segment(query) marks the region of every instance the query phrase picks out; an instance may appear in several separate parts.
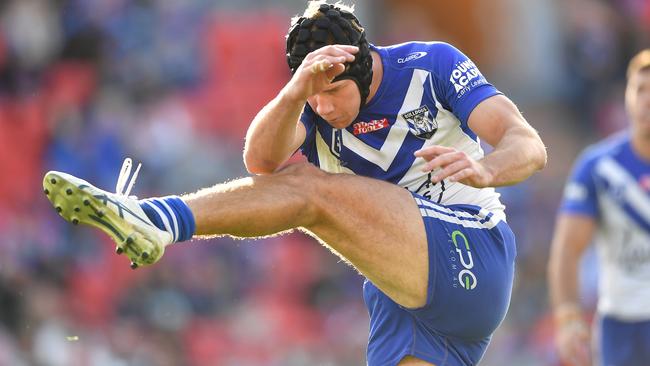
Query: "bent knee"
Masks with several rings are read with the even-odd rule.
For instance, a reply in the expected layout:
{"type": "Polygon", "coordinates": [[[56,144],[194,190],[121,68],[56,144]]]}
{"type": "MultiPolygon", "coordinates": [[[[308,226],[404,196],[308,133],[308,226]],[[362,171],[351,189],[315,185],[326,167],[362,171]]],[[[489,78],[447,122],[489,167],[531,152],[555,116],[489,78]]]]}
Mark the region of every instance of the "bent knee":
{"type": "Polygon", "coordinates": [[[328,174],[311,163],[303,162],[298,163],[290,164],[278,170],[275,174],[282,175],[310,176],[315,175],[324,174],[328,174]]]}
{"type": "Polygon", "coordinates": [[[322,185],[324,178],[330,174],[323,171],[317,167],[309,163],[297,163],[286,166],[274,173],[275,176],[283,181],[284,185],[289,189],[294,197],[300,197],[304,205],[303,212],[304,212],[303,219],[308,226],[312,223],[318,221],[322,215],[322,185]]]}
{"type": "Polygon", "coordinates": [[[275,174],[286,180],[291,187],[297,189],[310,195],[311,196],[317,194],[320,184],[330,174],[309,163],[295,163],[287,166],[277,171],[275,174]]]}
{"type": "Polygon", "coordinates": [[[309,229],[314,224],[322,225],[323,223],[330,222],[328,219],[335,215],[342,207],[350,205],[348,197],[342,191],[346,183],[342,181],[344,174],[328,173],[309,163],[295,163],[287,166],[275,173],[284,179],[288,187],[302,197],[306,205],[305,215],[310,215],[304,218],[309,224],[305,227],[309,229]]]}

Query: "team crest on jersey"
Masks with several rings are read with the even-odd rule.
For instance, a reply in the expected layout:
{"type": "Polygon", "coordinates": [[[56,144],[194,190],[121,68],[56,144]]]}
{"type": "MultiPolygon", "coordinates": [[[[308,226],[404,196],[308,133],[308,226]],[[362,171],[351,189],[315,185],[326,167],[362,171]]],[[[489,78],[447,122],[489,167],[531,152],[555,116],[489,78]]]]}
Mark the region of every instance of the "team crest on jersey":
{"type": "Polygon", "coordinates": [[[428,106],[424,105],[416,109],[402,114],[402,116],[408,123],[411,133],[420,138],[424,139],[428,139],[434,135],[438,128],[438,123],[432,116],[429,110],[428,106]]]}

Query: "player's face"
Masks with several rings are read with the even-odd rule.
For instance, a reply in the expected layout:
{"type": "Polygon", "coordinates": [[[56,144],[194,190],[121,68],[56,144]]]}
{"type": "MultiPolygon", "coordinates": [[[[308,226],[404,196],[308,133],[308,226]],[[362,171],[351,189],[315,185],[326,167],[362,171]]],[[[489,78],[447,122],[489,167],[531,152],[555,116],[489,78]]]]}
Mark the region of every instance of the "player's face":
{"type": "Polygon", "coordinates": [[[354,81],[348,79],[335,82],[330,85],[321,92],[311,97],[307,100],[311,108],[334,128],[341,129],[350,125],[358,115],[360,102],[360,93],[356,84],[354,81]]]}
{"type": "Polygon", "coordinates": [[[640,133],[645,137],[650,138],[650,69],[646,69],[633,74],[629,79],[626,91],[626,106],[632,122],[632,128],[634,133],[640,133]]]}

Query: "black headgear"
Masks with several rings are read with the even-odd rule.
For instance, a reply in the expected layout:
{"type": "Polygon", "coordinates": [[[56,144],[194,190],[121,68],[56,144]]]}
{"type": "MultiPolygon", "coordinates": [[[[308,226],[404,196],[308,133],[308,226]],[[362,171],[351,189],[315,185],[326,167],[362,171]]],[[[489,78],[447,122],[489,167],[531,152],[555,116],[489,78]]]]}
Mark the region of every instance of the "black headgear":
{"type": "Polygon", "coordinates": [[[329,4],[321,4],[318,10],[323,16],[316,18],[309,18],[301,17],[293,24],[288,33],[286,47],[287,61],[292,74],[296,71],[308,53],[320,48],[329,44],[341,44],[357,46],[359,50],[353,62],[347,63],[345,71],[334,79],[333,82],[346,79],[353,80],[358,86],[361,96],[361,108],[365,105],[370,89],[372,78],[372,59],[368,42],[365,36],[365,32],[359,21],[352,13],[329,4]]]}

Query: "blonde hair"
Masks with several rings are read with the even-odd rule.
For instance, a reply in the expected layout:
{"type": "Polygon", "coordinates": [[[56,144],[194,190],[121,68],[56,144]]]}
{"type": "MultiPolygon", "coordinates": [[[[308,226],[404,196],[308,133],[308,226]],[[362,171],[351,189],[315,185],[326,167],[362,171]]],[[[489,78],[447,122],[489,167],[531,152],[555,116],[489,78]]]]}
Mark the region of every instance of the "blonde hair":
{"type": "MultiPolygon", "coordinates": [[[[295,16],[291,20],[291,24],[295,24],[301,17],[304,17],[310,19],[316,19],[324,15],[319,11],[319,7],[324,4],[328,4],[328,0],[310,0],[305,11],[302,16],[295,16]]],[[[341,1],[337,1],[334,6],[350,13],[354,13],[354,5],[346,5],[341,1]]]]}
{"type": "Polygon", "coordinates": [[[628,80],[632,77],[632,75],[638,72],[650,69],[650,47],[649,49],[645,49],[636,54],[631,60],[628,66],[626,75],[628,80]]]}

